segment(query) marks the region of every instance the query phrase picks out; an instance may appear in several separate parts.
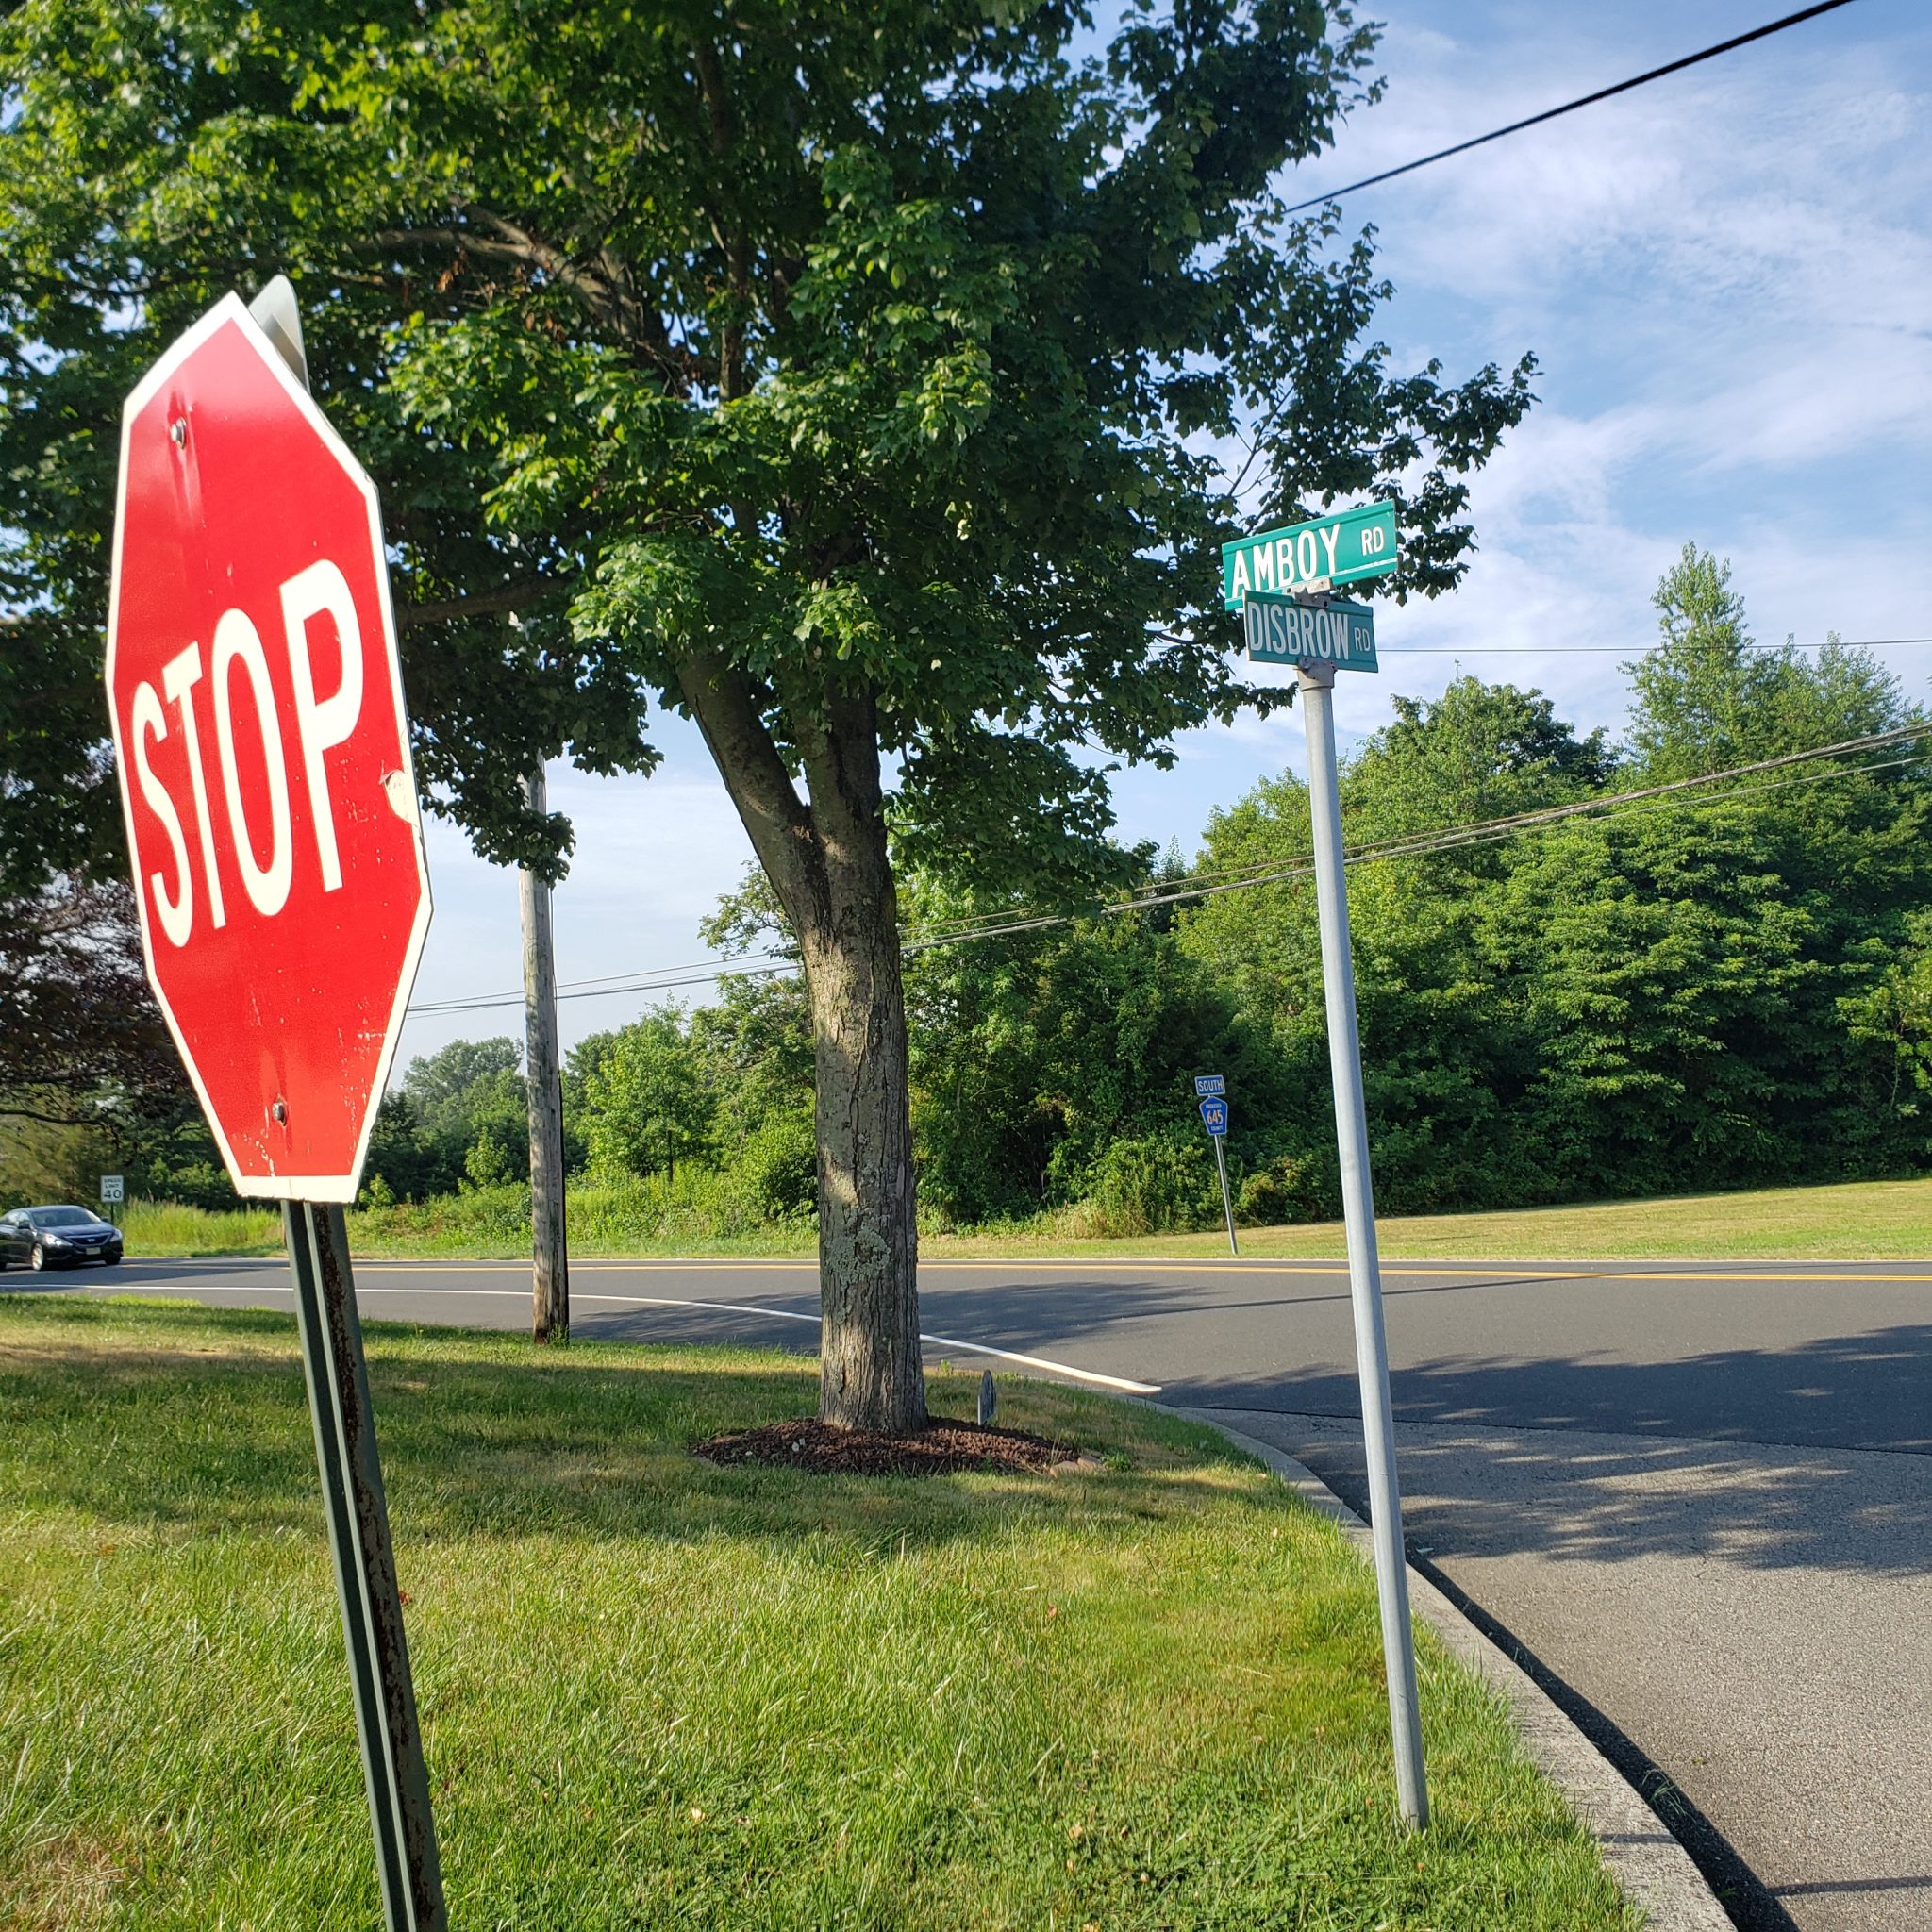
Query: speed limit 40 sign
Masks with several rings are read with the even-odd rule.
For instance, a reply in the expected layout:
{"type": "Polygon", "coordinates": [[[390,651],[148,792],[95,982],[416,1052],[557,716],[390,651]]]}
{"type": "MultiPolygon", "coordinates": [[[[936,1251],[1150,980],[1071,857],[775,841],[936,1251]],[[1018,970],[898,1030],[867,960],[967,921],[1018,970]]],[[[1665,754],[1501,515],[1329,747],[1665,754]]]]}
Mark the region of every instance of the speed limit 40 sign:
{"type": "Polygon", "coordinates": [[[431,910],[375,486],[239,297],[230,294],[178,338],[132,393],[125,408],[106,676],[148,974],[240,1193],[325,1202],[353,1200],[431,910]]]}

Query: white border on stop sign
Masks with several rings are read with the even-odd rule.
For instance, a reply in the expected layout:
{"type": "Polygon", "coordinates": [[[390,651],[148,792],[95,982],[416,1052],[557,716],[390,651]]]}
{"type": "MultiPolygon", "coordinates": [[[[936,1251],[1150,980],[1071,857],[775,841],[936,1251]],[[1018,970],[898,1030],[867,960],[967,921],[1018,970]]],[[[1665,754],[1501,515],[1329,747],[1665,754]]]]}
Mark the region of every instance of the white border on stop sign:
{"type": "MultiPolygon", "coordinates": [[[[389,676],[399,726],[399,743],[420,891],[418,908],[405,953],[351,1172],[347,1176],[278,1175],[243,1177],[156,973],[147,894],[138,873],[134,881],[146,974],[238,1193],[244,1198],[353,1203],[359,1185],[377,1108],[387,1086],[433,910],[408,722],[400,673],[398,645],[375,485],[238,294],[231,291],[172,342],[130,392],[123,411],[104,674],[130,859],[138,853],[126,759],[113,683],[117,641],[129,443],[133,421],[183,360],[225,324],[232,321],[365,498],[389,676]]],[[[396,791],[386,784],[387,803],[396,810],[396,791]]]]}

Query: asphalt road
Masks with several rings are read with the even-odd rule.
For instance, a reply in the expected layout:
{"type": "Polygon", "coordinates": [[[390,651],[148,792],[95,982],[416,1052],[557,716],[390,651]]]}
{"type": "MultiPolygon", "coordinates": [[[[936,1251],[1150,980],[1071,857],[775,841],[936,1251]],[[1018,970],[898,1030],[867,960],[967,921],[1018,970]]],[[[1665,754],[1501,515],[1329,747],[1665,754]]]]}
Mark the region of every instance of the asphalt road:
{"type": "MultiPolygon", "coordinates": [[[[1667,1775],[1750,1868],[1738,1909],[1753,1926],[1799,1925],[1808,1932],[1932,1925],[1932,1264],[1484,1263],[1388,1266],[1388,1324],[1409,1544],[1667,1775]]],[[[1310,1464],[1358,1508],[1363,1504],[1347,1275],[1338,1263],[1025,1262],[927,1262],[921,1298],[929,1354],[1210,1408],[1310,1464]]],[[[816,1339],[815,1267],[805,1262],[580,1262],[573,1268],[574,1330],[585,1338],[756,1341],[809,1353],[816,1339]]],[[[528,1323],[528,1270],[506,1264],[364,1263],[358,1273],[366,1315],[517,1329],[528,1323]]],[[[288,1306],[282,1262],[130,1263],[33,1285],[187,1294],[217,1303],[288,1306]]]]}

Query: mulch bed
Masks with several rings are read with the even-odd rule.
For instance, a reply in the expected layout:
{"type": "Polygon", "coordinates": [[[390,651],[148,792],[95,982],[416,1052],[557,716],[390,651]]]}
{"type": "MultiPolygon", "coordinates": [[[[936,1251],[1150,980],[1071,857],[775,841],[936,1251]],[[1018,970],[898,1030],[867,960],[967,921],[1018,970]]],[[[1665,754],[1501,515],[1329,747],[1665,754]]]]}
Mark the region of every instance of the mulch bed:
{"type": "Polygon", "coordinates": [[[988,1470],[1036,1472],[1068,1465],[1090,1466],[1074,1445],[1019,1431],[938,1418],[917,1433],[893,1435],[840,1428],[813,1419],[777,1423],[693,1443],[691,1454],[725,1466],[756,1462],[785,1465],[816,1473],[875,1474],[934,1474],[988,1470]]]}

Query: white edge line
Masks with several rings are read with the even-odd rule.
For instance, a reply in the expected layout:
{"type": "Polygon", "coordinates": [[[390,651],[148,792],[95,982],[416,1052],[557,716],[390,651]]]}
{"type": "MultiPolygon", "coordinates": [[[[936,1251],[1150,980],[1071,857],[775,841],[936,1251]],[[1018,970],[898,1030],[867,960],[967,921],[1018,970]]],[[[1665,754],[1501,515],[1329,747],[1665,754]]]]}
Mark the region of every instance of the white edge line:
{"type": "MultiPolygon", "coordinates": [[[[990,1357],[1089,1383],[1137,1394],[1158,1394],[1162,1387],[1090,1371],[1046,1358],[922,1331],[921,1342],[990,1357]]],[[[686,1307],[731,1312],[819,1324],[819,1314],[693,1299],[625,1296],[578,1293],[572,1300],[631,1307],[686,1307]]],[[[433,1291],[357,1285],[357,1298],[373,1295],[417,1295],[433,1291]]],[[[470,1295],[525,1300],[525,1291],[519,1290],[468,1290],[470,1295]]],[[[259,1289],[206,1284],[209,1291],[242,1293],[260,1292],[259,1289]]]]}

